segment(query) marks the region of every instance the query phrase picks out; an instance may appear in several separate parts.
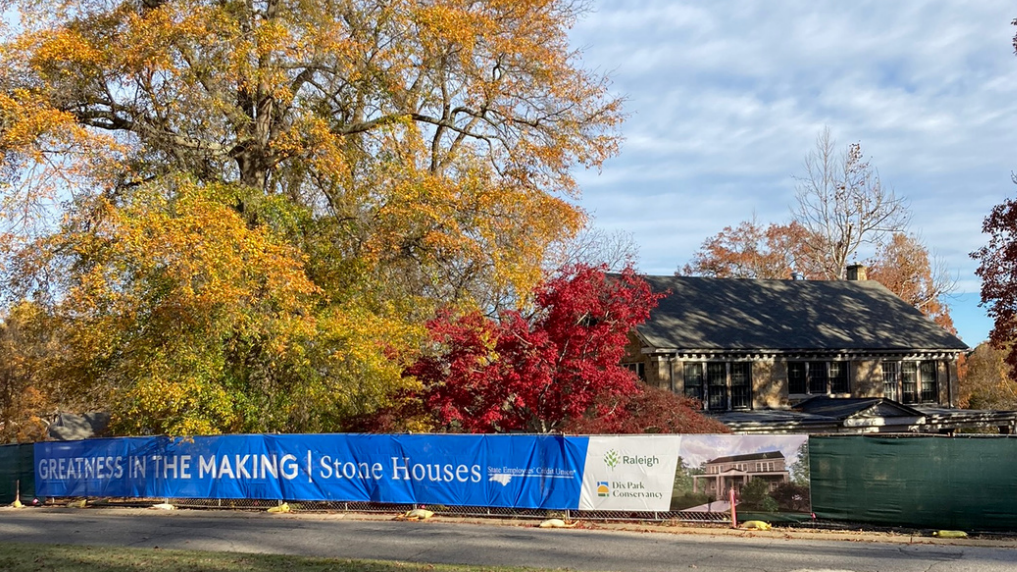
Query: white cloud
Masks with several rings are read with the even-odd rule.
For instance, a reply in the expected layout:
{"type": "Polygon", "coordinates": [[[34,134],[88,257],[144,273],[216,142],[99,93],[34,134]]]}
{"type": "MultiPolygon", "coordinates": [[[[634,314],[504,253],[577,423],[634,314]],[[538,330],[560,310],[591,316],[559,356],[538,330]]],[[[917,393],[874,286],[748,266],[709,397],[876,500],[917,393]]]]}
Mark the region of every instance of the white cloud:
{"type": "Polygon", "coordinates": [[[580,173],[585,195],[581,206],[595,213],[598,226],[631,232],[640,246],[643,272],[668,273],[688,261],[705,237],[756,214],[760,221],[786,220],[796,175],[818,132],[826,125],[841,144],[859,141],[886,183],[911,200],[915,229],[959,276],[965,291],[978,290],[974,261],[966,254],[983,244],[980,223],[991,207],[1014,191],[1009,172],[1017,166],[1011,152],[1017,147],[1017,63],[1012,44],[1017,8],[1002,0],[921,2],[917,0],[822,3],[723,0],[707,3],[666,0],[637,2],[602,1],[574,28],[573,43],[583,49],[585,66],[612,72],[616,92],[628,98],[623,155],[608,162],[601,173],[580,173]]]}

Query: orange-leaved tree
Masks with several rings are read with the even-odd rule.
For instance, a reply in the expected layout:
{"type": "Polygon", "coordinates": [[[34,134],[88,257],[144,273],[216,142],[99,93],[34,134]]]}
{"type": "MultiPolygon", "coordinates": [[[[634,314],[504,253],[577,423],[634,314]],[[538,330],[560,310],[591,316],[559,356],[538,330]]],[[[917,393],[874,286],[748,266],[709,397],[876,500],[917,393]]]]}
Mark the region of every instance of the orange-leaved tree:
{"type": "Polygon", "coordinates": [[[889,241],[878,248],[876,254],[866,262],[869,267],[868,278],[880,282],[892,292],[931,318],[938,324],[949,331],[955,331],[948,307],[941,299],[941,295],[953,289],[953,281],[941,264],[937,264],[930,260],[928,249],[913,235],[902,233],[894,233],[889,241]]]}
{"type": "Polygon", "coordinates": [[[605,79],[578,68],[578,55],[569,49],[567,31],[583,4],[561,0],[507,0],[480,3],[463,0],[348,1],[188,0],[107,3],[23,0],[6,3],[21,10],[18,27],[9,26],[0,53],[6,72],[0,110],[4,127],[3,146],[22,153],[24,176],[55,193],[124,195],[141,182],[169,173],[186,172],[201,182],[230,182],[289,198],[330,223],[324,238],[342,254],[378,263],[388,285],[444,296],[466,296],[479,290],[510,286],[525,291],[539,280],[539,260],[547,243],[578,230],[583,217],[567,199],[577,190],[570,170],[576,165],[597,166],[615,151],[620,102],[608,93],[605,79]],[[66,181],[72,165],[81,175],[101,178],[100,188],[66,181]]]}
{"type": "Polygon", "coordinates": [[[1010,368],[1004,361],[1008,352],[994,347],[990,342],[983,342],[966,355],[962,355],[958,362],[959,394],[958,401],[961,407],[975,409],[1008,410],[1017,409],[1017,382],[1010,372],[1010,368]]]}
{"type": "Polygon", "coordinates": [[[806,230],[794,221],[788,224],[771,224],[764,227],[754,219],[750,221],[744,221],[735,227],[726,227],[716,235],[705,240],[690,262],[681,269],[681,274],[729,278],[774,279],[790,279],[795,272],[807,279],[822,276],[822,267],[811,259],[804,237],[806,230]]]}
{"type": "Polygon", "coordinates": [[[82,405],[72,383],[48,372],[47,365],[61,349],[51,321],[46,318],[43,308],[35,304],[24,302],[11,307],[0,327],[0,444],[38,441],[45,439],[48,420],[58,409],[59,404],[71,403],[82,405]]]}
{"type": "MultiPolygon", "coordinates": [[[[341,428],[344,418],[387,403],[388,393],[404,388],[399,359],[389,359],[388,352],[402,353],[413,347],[413,328],[382,311],[368,312],[347,303],[332,303],[305,271],[302,255],[266,226],[252,227],[231,207],[243,194],[229,184],[200,186],[185,180],[170,187],[150,184],[136,191],[128,203],[116,209],[101,201],[87,210],[95,215],[89,219],[69,219],[62,231],[39,242],[40,250],[50,254],[50,267],[70,267],[74,272],[59,273],[58,295],[48,303],[48,312],[63,351],[49,360],[53,376],[74,384],[80,395],[87,395],[92,406],[110,409],[115,432],[187,435],[224,432],[317,431],[341,428]]],[[[272,216],[270,205],[260,205],[261,216],[272,216]]]]}
{"type": "MultiPolygon", "coordinates": [[[[350,399],[356,414],[369,413],[380,401],[360,398],[365,378],[385,381],[390,394],[404,387],[389,371],[414,356],[413,336],[434,307],[443,303],[486,308],[509,292],[520,298],[538,282],[547,245],[567,239],[583,225],[573,168],[597,166],[616,151],[621,101],[609,93],[606,78],[580,68],[579,54],[569,49],[567,31],[585,5],[565,0],[501,0],[480,3],[463,0],[126,0],[117,2],[10,0],[0,29],[0,187],[4,192],[0,221],[0,270],[5,278],[4,302],[32,299],[63,323],[80,356],[95,343],[87,332],[135,332],[105,343],[131,352],[102,349],[107,363],[92,362],[83,391],[106,393],[108,403],[151,403],[154,409],[124,409],[122,429],[177,432],[251,429],[263,418],[271,428],[308,427],[312,416],[258,402],[260,388],[305,376],[324,376],[330,382],[312,391],[309,400],[350,399]],[[173,336],[212,294],[192,295],[182,273],[167,283],[152,272],[171,268],[220,272],[220,281],[201,282],[239,295],[215,314],[196,326],[215,330],[205,345],[160,353],[154,342],[173,336]],[[147,354],[177,373],[198,359],[221,381],[223,395],[201,389],[201,399],[216,400],[215,411],[187,422],[163,422],[159,402],[191,412],[189,396],[160,370],[129,376],[147,354]],[[216,361],[239,347],[227,333],[255,325],[262,329],[247,359],[269,363],[271,381],[234,375],[216,361]],[[225,260],[242,261],[242,239],[264,245],[263,270],[287,277],[260,287],[203,252],[233,252],[225,260]],[[129,251],[120,242],[124,232],[139,239],[157,237],[184,250],[160,267],[165,250],[150,243],[129,251]],[[146,312],[166,318],[145,324],[116,295],[150,291],[146,312]],[[195,248],[197,220],[226,223],[195,248]],[[80,317],[69,308],[86,286],[95,307],[80,317]],[[313,330],[314,343],[267,343],[265,339],[303,339],[313,330]],[[151,380],[144,402],[134,378],[151,380]]],[[[321,428],[340,429],[348,408],[339,407],[321,428]]]]}

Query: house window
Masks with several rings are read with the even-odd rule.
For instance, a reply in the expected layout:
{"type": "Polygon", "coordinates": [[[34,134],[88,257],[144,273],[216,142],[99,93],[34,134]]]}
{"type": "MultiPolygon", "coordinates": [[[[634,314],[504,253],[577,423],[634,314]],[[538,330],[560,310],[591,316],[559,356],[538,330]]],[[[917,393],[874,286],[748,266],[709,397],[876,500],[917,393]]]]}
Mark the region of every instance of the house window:
{"type": "Polygon", "coordinates": [[[789,393],[794,394],[802,394],[807,393],[807,364],[803,362],[789,362],[788,367],[789,393]]]}
{"type": "Polygon", "coordinates": [[[788,362],[788,381],[790,394],[815,394],[850,393],[850,386],[849,363],[842,361],[813,361],[811,362],[788,362]]]}
{"type": "Polygon", "coordinates": [[[722,411],[727,409],[727,369],[725,363],[706,363],[707,395],[708,408],[715,411],[719,410],[722,411]]]}
{"type": "Polygon", "coordinates": [[[731,379],[731,405],[732,409],[749,409],[751,405],[751,364],[747,362],[734,362],[729,364],[730,375],[731,379]]]}
{"type": "Polygon", "coordinates": [[[922,402],[933,402],[937,401],[937,397],[936,366],[935,362],[930,361],[926,361],[921,363],[919,371],[921,398],[922,402]]]}
{"type": "Polygon", "coordinates": [[[813,394],[824,394],[828,393],[828,374],[826,362],[807,362],[808,393],[813,394]]]}
{"type": "Polygon", "coordinates": [[[703,387],[703,375],[702,364],[697,363],[691,364],[686,363],[684,367],[684,392],[686,396],[700,401],[705,403],[703,387]]]}
{"type": "Polygon", "coordinates": [[[925,403],[938,402],[938,387],[936,377],[937,363],[933,361],[910,361],[896,362],[888,361],[883,363],[884,397],[901,401],[906,404],[925,403]]]}
{"type": "Polygon", "coordinates": [[[883,397],[889,399],[896,401],[900,400],[898,389],[899,381],[901,373],[901,362],[887,361],[882,363],[883,379],[883,397]]]}
{"type": "Polygon", "coordinates": [[[848,362],[839,362],[836,361],[828,363],[829,378],[831,391],[834,393],[850,393],[849,369],[848,362]]]}
{"type": "Polygon", "coordinates": [[[705,409],[713,411],[723,411],[731,409],[750,409],[752,400],[751,391],[751,362],[706,362],[704,363],[685,363],[684,368],[684,392],[686,396],[699,400],[703,403],[705,409]]]}
{"type": "Polygon", "coordinates": [[[638,363],[633,363],[621,364],[626,368],[636,374],[639,379],[645,382],[646,381],[645,368],[645,364],[642,362],[636,362],[638,363]]]}
{"type": "Polygon", "coordinates": [[[901,369],[902,403],[918,403],[917,389],[918,385],[918,362],[903,362],[901,369]]]}

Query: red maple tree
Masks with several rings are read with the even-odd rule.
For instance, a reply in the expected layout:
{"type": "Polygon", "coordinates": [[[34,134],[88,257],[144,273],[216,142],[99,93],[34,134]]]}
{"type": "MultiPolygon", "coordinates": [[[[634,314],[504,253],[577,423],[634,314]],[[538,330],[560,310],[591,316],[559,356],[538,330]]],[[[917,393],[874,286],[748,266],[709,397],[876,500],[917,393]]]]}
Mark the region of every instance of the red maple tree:
{"type": "Polygon", "coordinates": [[[620,409],[618,414],[607,416],[588,415],[568,421],[563,428],[564,432],[576,434],[636,434],[640,433],[685,434],[707,434],[730,433],[730,429],[723,424],[702,414],[702,403],[686,396],[676,394],[666,389],[643,385],[638,393],[624,395],[611,405],[620,409]]]}
{"type": "Polygon", "coordinates": [[[995,322],[990,334],[990,341],[993,346],[1006,352],[1005,362],[1009,367],[1011,378],[1017,370],[1017,344],[1012,343],[1017,337],[1017,201],[1008,198],[1003,204],[995,206],[983,223],[982,231],[990,236],[988,244],[970,255],[981,263],[975,273],[982,279],[981,294],[982,303],[987,307],[987,313],[995,322]]]}
{"type": "Polygon", "coordinates": [[[446,430],[469,432],[526,431],[544,433],[559,430],[569,421],[588,416],[612,421],[629,414],[622,401],[643,391],[634,373],[620,365],[628,340],[628,332],[644,321],[663,294],[654,292],[630,267],[619,274],[606,274],[604,266],[575,265],[568,268],[539,287],[534,294],[532,312],[504,311],[495,321],[476,312],[458,316],[446,312],[429,323],[436,352],[417,361],[405,372],[423,382],[419,402],[438,426],[446,430]]]}

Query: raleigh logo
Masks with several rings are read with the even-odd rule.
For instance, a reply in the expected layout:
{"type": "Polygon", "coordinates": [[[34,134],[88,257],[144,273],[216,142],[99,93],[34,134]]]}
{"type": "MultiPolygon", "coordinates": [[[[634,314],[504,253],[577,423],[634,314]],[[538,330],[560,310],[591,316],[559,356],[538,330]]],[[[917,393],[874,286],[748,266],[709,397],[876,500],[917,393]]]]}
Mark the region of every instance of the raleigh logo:
{"type": "Polygon", "coordinates": [[[604,458],[605,463],[612,471],[618,464],[627,465],[643,465],[650,469],[661,462],[657,456],[638,456],[621,455],[616,451],[612,449],[605,453],[604,458]]]}
{"type": "Polygon", "coordinates": [[[619,458],[618,454],[615,450],[611,449],[605,453],[604,460],[605,464],[612,470],[616,467],[619,462],[619,458]]]}

